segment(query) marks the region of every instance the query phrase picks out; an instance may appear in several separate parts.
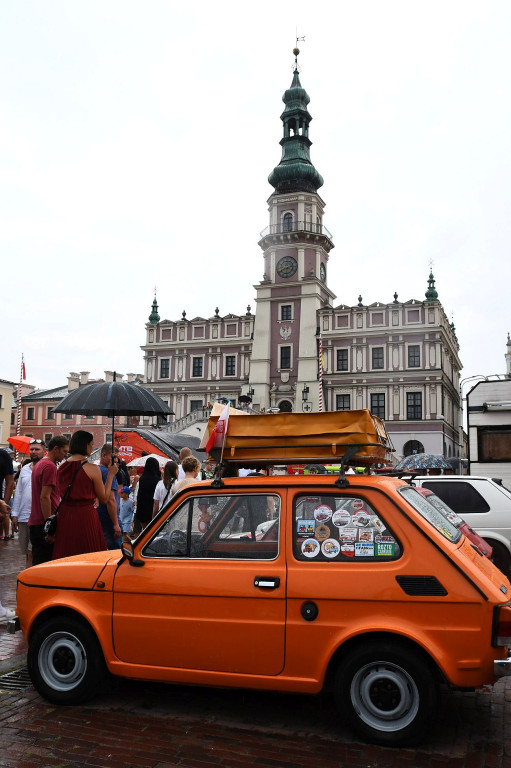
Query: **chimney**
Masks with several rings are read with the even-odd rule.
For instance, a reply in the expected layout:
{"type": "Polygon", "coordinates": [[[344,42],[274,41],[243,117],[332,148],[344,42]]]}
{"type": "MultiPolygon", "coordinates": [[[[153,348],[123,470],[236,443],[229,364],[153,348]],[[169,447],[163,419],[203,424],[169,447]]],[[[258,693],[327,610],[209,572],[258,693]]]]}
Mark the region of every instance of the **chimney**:
{"type": "Polygon", "coordinates": [[[88,384],[90,372],[86,371],[82,371],[81,373],[80,371],[80,385],[84,385],[88,384]]]}
{"type": "MultiPolygon", "coordinates": [[[[105,371],[105,382],[113,382],[114,380],[114,372],[112,371],[105,371]]],[[[116,380],[120,382],[123,378],[123,374],[121,373],[115,372],[116,380]]]]}
{"type": "Polygon", "coordinates": [[[135,380],[136,374],[132,373],[127,373],[127,379],[128,383],[132,383],[135,380]]]}
{"type": "Polygon", "coordinates": [[[70,372],[69,376],[67,377],[68,379],[68,392],[69,392],[78,388],[80,384],[80,377],[78,373],[74,372],[70,372]]]}

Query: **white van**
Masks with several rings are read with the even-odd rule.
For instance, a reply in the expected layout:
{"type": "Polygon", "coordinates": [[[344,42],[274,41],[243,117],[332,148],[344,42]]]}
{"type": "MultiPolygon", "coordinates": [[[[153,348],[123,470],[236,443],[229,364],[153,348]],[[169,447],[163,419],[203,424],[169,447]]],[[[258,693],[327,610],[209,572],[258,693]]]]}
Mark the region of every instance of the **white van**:
{"type": "Polygon", "coordinates": [[[413,484],[430,489],[435,493],[458,514],[483,538],[493,547],[492,560],[506,575],[511,567],[511,492],[490,478],[480,476],[440,475],[438,476],[418,476],[413,479],[413,484]]]}

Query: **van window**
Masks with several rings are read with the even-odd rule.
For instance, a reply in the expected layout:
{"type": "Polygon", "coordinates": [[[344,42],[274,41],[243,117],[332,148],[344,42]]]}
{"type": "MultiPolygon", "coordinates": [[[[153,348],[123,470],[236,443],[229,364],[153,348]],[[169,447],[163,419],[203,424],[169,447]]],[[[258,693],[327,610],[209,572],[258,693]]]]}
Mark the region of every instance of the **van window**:
{"type": "Polygon", "coordinates": [[[296,497],[294,505],[293,530],[294,557],[298,560],[304,561],[308,560],[330,562],[371,561],[394,560],[402,554],[401,546],[382,518],[364,498],[351,496],[315,495],[302,495],[296,497]]]}
{"type": "Polygon", "coordinates": [[[403,498],[417,511],[438,531],[446,538],[455,543],[461,538],[462,534],[447,518],[444,514],[439,511],[423,496],[411,487],[400,487],[398,490],[403,498]]]}
{"type": "Polygon", "coordinates": [[[280,496],[271,494],[233,494],[224,496],[218,495],[197,496],[184,500],[171,516],[165,520],[142,550],[143,557],[172,558],[203,558],[272,560],[278,556],[280,531],[280,496]]]}
{"type": "Polygon", "coordinates": [[[471,484],[461,481],[450,482],[446,481],[444,482],[429,480],[422,483],[423,487],[428,488],[435,493],[453,510],[463,517],[467,513],[486,513],[491,509],[483,497],[471,484]]]}

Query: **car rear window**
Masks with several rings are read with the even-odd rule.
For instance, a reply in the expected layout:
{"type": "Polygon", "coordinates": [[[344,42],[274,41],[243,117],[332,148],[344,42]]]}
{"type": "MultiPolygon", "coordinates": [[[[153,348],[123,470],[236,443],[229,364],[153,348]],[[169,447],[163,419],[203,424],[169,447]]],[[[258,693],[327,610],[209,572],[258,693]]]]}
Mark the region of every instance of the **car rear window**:
{"type": "Polygon", "coordinates": [[[453,510],[463,517],[467,513],[486,513],[491,509],[483,497],[470,483],[459,481],[452,482],[446,481],[437,481],[429,480],[422,483],[423,487],[428,488],[436,494],[453,510]]]}
{"type": "Polygon", "coordinates": [[[381,515],[364,498],[351,496],[306,494],[297,496],[294,503],[293,532],[293,548],[295,558],[302,561],[347,562],[362,561],[384,561],[397,559],[402,553],[401,546],[381,515]]]}
{"type": "Polygon", "coordinates": [[[411,487],[402,487],[398,489],[401,495],[414,509],[420,513],[422,517],[447,539],[455,543],[457,543],[463,534],[447,519],[448,518],[431,504],[428,499],[418,493],[416,489],[411,487]]]}

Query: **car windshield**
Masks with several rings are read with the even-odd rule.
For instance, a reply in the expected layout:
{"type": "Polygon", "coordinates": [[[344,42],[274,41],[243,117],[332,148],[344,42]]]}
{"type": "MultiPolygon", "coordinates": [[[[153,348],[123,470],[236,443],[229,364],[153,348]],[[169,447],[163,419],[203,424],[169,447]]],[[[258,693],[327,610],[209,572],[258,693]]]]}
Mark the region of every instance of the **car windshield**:
{"type": "Polygon", "coordinates": [[[409,486],[405,486],[398,489],[401,495],[414,509],[420,513],[422,517],[447,539],[455,543],[460,540],[462,534],[449,520],[444,513],[439,511],[429,500],[421,495],[416,489],[409,486]]]}

